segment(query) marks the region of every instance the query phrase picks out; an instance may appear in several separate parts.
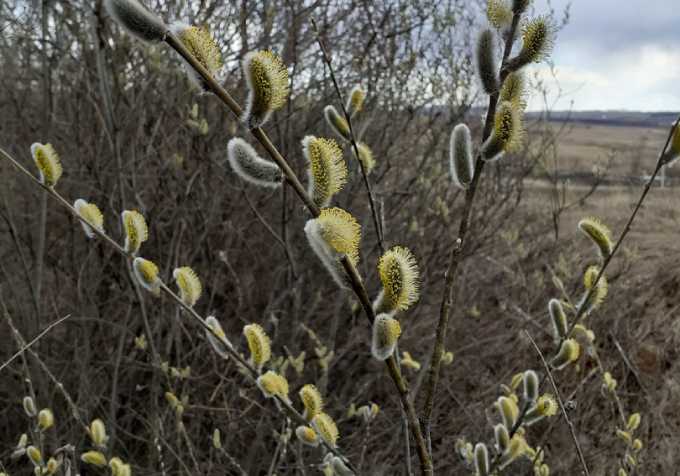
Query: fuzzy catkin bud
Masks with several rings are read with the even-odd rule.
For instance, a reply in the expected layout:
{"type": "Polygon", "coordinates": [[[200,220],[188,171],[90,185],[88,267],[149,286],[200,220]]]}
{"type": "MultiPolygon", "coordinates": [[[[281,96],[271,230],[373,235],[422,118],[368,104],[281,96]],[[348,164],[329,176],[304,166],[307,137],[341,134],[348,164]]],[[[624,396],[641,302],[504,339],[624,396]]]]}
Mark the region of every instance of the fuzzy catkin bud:
{"type": "Polygon", "coordinates": [[[494,117],[494,125],[492,133],[482,146],[482,157],[486,160],[495,160],[501,157],[504,153],[513,151],[517,149],[521,143],[523,133],[522,118],[522,113],[512,102],[506,101],[500,103],[494,117]]]}
{"type": "Polygon", "coordinates": [[[557,402],[551,394],[543,394],[527,412],[525,416],[525,424],[529,426],[546,417],[554,416],[558,410],[558,406],[557,402]]]}
{"type": "Polygon", "coordinates": [[[311,136],[307,136],[302,140],[303,154],[308,163],[308,192],[317,206],[321,208],[328,206],[333,196],[341,190],[347,181],[347,166],[344,160],[342,151],[335,140],[311,136]]]}
{"type": "Polygon", "coordinates": [[[539,380],[537,375],[535,371],[531,370],[526,370],[523,375],[523,383],[524,397],[525,401],[531,402],[535,402],[538,398],[539,390],[539,380]]]}
{"type": "Polygon", "coordinates": [[[105,456],[101,452],[97,451],[89,451],[81,454],[81,459],[84,463],[92,465],[98,467],[103,467],[107,466],[107,461],[105,456]]]}
{"type": "Polygon", "coordinates": [[[489,473],[489,460],[488,449],[484,443],[476,443],[474,450],[474,461],[476,473],[479,476],[487,476],[489,473]]]}
{"type": "Polygon", "coordinates": [[[489,95],[497,91],[499,87],[498,80],[498,69],[496,53],[496,37],[494,31],[489,28],[485,28],[480,34],[477,40],[475,53],[477,73],[485,93],[489,95]]]}
{"type": "Polygon", "coordinates": [[[242,62],[242,67],[249,92],[246,107],[242,119],[249,127],[254,128],[262,126],[270,117],[273,112],[281,108],[286,102],[289,90],[288,81],[288,73],[281,59],[270,51],[259,51],[246,54],[242,62]]]}
{"type": "Polygon", "coordinates": [[[93,228],[103,233],[103,215],[97,206],[93,203],[89,203],[82,199],[77,199],[74,203],[74,208],[78,214],[85,222],[80,221],[87,238],[93,238],[96,236],[93,230],[93,228]]]}
{"type": "Polygon", "coordinates": [[[359,112],[363,111],[364,100],[365,102],[366,92],[359,86],[354,86],[350,92],[347,102],[346,107],[348,114],[352,117],[359,112]]]}
{"type": "Polygon", "coordinates": [[[91,422],[89,430],[90,437],[94,445],[98,447],[105,447],[108,440],[106,429],[104,422],[100,419],[96,419],[91,422]]]}
{"type": "Polygon", "coordinates": [[[242,138],[233,138],[229,142],[227,147],[229,164],[236,174],[246,181],[255,185],[270,188],[276,188],[281,186],[283,178],[282,173],[278,166],[274,163],[260,157],[252,146],[242,138]]]}
{"type": "Polygon", "coordinates": [[[37,407],[36,409],[35,403],[32,397],[28,396],[24,397],[24,398],[22,402],[23,406],[25,412],[28,417],[32,417],[36,416],[37,412],[37,407]]]}
{"type": "Polygon", "coordinates": [[[327,105],[324,109],[324,116],[327,123],[338,137],[343,140],[349,141],[351,138],[350,128],[346,119],[339,113],[335,107],[331,105],[327,105]]]}
{"type": "Polygon", "coordinates": [[[50,428],[54,425],[54,417],[53,413],[50,408],[46,408],[41,410],[38,414],[38,425],[41,431],[44,431],[50,428]]]}
{"type": "Polygon", "coordinates": [[[136,257],[133,262],[133,272],[139,284],[147,290],[157,297],[160,295],[160,286],[161,282],[158,276],[158,267],[151,261],[140,257],[136,257]]]}
{"type": "Polygon", "coordinates": [[[310,420],[315,416],[323,411],[323,399],[318,389],[313,384],[307,384],[300,389],[299,394],[300,399],[303,403],[304,409],[303,415],[305,419],[310,420]]]}
{"type": "MultiPolygon", "coordinates": [[[[358,159],[363,166],[366,173],[370,173],[374,168],[376,164],[375,158],[372,150],[366,143],[362,142],[357,142],[358,159]]],[[[352,150],[356,158],[356,154],[353,147],[352,150]]]]}
{"type": "Polygon", "coordinates": [[[48,461],[47,462],[45,469],[47,475],[52,475],[56,473],[60,466],[60,462],[56,459],[54,457],[50,457],[48,461]]]}
{"type": "Polygon", "coordinates": [[[522,34],[523,42],[522,48],[516,56],[508,61],[507,66],[510,71],[516,71],[525,66],[533,62],[539,62],[546,58],[550,53],[554,42],[555,28],[550,19],[545,16],[541,16],[529,21],[524,25],[522,34]]]}
{"type": "Polygon", "coordinates": [[[548,307],[549,313],[553,329],[554,340],[557,342],[566,337],[568,330],[568,326],[567,317],[561,303],[558,299],[550,299],[548,307]]]}
{"type": "Polygon", "coordinates": [[[396,347],[397,342],[401,334],[401,328],[399,322],[388,314],[379,314],[374,319],[372,331],[372,340],[371,351],[374,358],[383,361],[389,358],[393,353],[396,347]]]}
{"type": "Polygon", "coordinates": [[[498,424],[494,426],[494,435],[498,452],[502,453],[506,451],[510,443],[510,438],[508,430],[504,424],[498,424]]]}
{"type": "Polygon", "coordinates": [[[216,449],[222,449],[221,433],[219,429],[215,427],[211,440],[212,446],[216,449]]]}
{"type": "Polygon", "coordinates": [[[419,270],[414,256],[407,248],[396,246],[386,252],[380,259],[378,265],[378,271],[383,287],[383,297],[382,304],[383,312],[405,311],[419,299],[419,270]]]}
{"type": "Polygon", "coordinates": [[[156,15],[148,10],[137,0],[105,0],[105,8],[114,19],[118,23],[134,36],[144,41],[160,41],[164,38],[167,28],[163,21],[156,15]]]}
{"type": "Polygon", "coordinates": [[[472,150],[471,134],[469,128],[464,124],[458,124],[453,130],[450,138],[449,159],[449,167],[452,180],[455,186],[466,190],[472,181],[474,173],[474,164],[472,150]]]}
{"type": "Polygon", "coordinates": [[[638,429],[639,426],[641,422],[641,415],[638,413],[632,413],[628,419],[626,427],[628,431],[632,432],[638,429]]]}
{"type": "Polygon", "coordinates": [[[173,276],[179,289],[181,300],[188,306],[193,307],[202,294],[202,284],[196,273],[188,266],[177,268],[173,271],[173,276]]]}
{"type": "Polygon", "coordinates": [[[142,244],[143,243],[148,240],[148,227],[142,214],[135,210],[124,210],[121,215],[123,226],[125,233],[125,251],[134,255],[138,252],[142,244]]]}
{"type": "Polygon", "coordinates": [[[580,355],[580,346],[576,340],[572,339],[568,339],[563,342],[557,355],[552,360],[551,364],[555,369],[560,370],[564,368],[578,359],[580,355]]]}
{"type": "Polygon", "coordinates": [[[613,243],[611,237],[611,233],[608,227],[602,223],[599,219],[592,217],[588,217],[579,221],[578,225],[578,229],[594,242],[597,248],[600,256],[602,260],[606,259],[613,251],[613,243]]]}
{"type": "Polygon", "coordinates": [[[312,427],[323,440],[330,446],[334,448],[336,447],[339,434],[337,427],[333,419],[327,413],[319,413],[311,420],[312,427]]]}
{"type": "Polygon", "coordinates": [[[348,286],[340,260],[344,255],[355,266],[359,260],[359,246],[361,238],[361,227],[353,216],[340,208],[322,209],[318,217],[307,222],[304,229],[310,245],[338,285],[344,288],[348,286]]]}
{"type": "Polygon", "coordinates": [[[497,407],[499,410],[503,423],[508,431],[512,430],[516,422],[519,415],[519,409],[516,402],[512,399],[508,397],[502,396],[497,400],[497,407]]]}
{"type": "Polygon", "coordinates": [[[43,466],[43,459],[42,454],[39,449],[31,445],[26,448],[26,453],[29,458],[35,466],[43,466]]]}
{"type": "Polygon", "coordinates": [[[248,324],[243,329],[243,333],[247,341],[250,354],[250,359],[252,363],[258,370],[262,369],[263,365],[269,361],[271,357],[271,343],[269,338],[261,326],[257,324],[248,324]]]}
{"type": "Polygon", "coordinates": [[[212,332],[206,330],[206,337],[215,352],[224,359],[228,359],[230,354],[228,349],[234,349],[231,343],[227,338],[225,333],[221,325],[215,316],[208,316],[205,321],[207,326],[211,328],[212,332]]]}
{"type": "Polygon", "coordinates": [[[51,144],[33,143],[30,150],[39,172],[39,178],[41,183],[46,186],[52,188],[55,186],[62,175],[63,170],[59,156],[51,144]]]}

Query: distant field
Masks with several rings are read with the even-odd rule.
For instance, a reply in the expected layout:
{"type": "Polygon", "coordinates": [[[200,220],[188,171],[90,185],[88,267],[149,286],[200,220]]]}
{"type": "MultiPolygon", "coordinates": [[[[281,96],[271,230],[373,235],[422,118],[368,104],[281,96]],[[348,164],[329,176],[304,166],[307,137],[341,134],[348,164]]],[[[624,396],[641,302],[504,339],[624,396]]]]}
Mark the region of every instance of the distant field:
{"type": "MultiPolygon", "coordinates": [[[[558,166],[561,171],[578,173],[591,172],[594,165],[604,168],[609,162],[611,166],[609,173],[616,176],[627,175],[641,175],[652,171],[658,154],[668,134],[668,130],[664,128],[595,125],[579,123],[567,125],[558,141],[559,147],[558,166]]],[[[674,175],[672,169],[668,175],[674,175]]],[[[554,125],[559,128],[559,123],[554,125]]]]}

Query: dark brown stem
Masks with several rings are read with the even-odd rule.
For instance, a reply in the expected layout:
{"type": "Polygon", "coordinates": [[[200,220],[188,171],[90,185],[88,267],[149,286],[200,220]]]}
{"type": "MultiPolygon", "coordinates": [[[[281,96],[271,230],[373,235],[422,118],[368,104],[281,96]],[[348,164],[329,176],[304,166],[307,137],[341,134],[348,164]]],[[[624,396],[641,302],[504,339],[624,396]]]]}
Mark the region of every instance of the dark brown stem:
{"type": "MultiPolygon", "coordinates": [[[[476,158],[474,175],[470,185],[466,191],[464,204],[459,228],[458,237],[450,252],[449,262],[444,279],[444,290],[440,307],[440,315],[436,330],[435,341],[428,370],[427,378],[424,389],[425,393],[422,422],[429,443],[431,439],[431,419],[438,382],[441,363],[452,303],[452,291],[456,282],[458,267],[463,257],[463,253],[470,224],[473,204],[485,164],[479,153],[476,158]]],[[[519,23],[520,17],[515,15],[506,39],[499,85],[503,83],[509,72],[504,66],[510,54],[519,23]]],[[[490,136],[499,97],[499,91],[490,95],[482,138],[482,143],[490,136]]]]}

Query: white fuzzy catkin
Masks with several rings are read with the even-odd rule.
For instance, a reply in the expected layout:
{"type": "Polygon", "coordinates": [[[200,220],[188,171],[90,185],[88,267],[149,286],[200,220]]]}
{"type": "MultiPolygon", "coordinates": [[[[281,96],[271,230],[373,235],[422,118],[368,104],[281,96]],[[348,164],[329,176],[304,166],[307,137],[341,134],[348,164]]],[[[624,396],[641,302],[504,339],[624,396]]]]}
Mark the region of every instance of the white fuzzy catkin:
{"type": "Polygon", "coordinates": [[[137,0],[105,0],[104,5],[106,9],[113,18],[132,35],[144,41],[154,42],[163,40],[167,30],[167,27],[160,17],[151,12],[137,0]]]}
{"type": "Polygon", "coordinates": [[[228,160],[233,170],[244,180],[258,186],[270,188],[278,188],[282,183],[282,173],[278,166],[274,163],[261,158],[250,144],[241,138],[232,138],[228,144],[228,160]]]}
{"type": "Polygon", "coordinates": [[[453,129],[450,140],[450,150],[449,165],[451,177],[454,184],[461,189],[467,189],[472,181],[474,173],[474,167],[470,129],[464,124],[459,124],[453,129]]]}

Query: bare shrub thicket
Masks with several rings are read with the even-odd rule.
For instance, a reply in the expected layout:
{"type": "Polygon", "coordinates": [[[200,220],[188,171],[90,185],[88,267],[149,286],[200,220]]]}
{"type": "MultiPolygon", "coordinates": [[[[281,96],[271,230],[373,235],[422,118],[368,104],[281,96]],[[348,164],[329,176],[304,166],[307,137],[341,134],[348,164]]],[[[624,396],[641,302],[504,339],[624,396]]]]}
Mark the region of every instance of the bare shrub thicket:
{"type": "MultiPolygon", "coordinates": [[[[636,344],[627,332],[607,334],[609,318],[582,320],[588,313],[608,315],[604,273],[615,245],[599,221],[583,220],[579,226],[601,247],[599,256],[570,234],[559,235],[561,212],[568,205],[554,198],[553,213],[524,206],[525,179],[556,150],[550,127],[525,123],[528,133],[510,147],[504,129],[521,118],[526,97],[503,88],[524,63],[541,59],[525,51],[532,26],[551,35],[555,19],[534,16],[528,1],[509,2],[292,0],[185,2],[170,0],[147,2],[169,25],[175,20],[208,27],[224,64],[212,79],[209,60],[190,65],[197,53],[175,28],[151,44],[138,41],[117,25],[101,2],[7,1],[0,5],[1,143],[0,300],[2,315],[1,373],[2,469],[8,474],[79,474],[285,474],[493,474],[610,474],[670,468],[668,459],[653,457],[668,449],[667,427],[641,389],[641,377],[625,356],[636,344]],[[345,253],[320,262],[308,242],[308,227],[323,205],[305,200],[309,154],[300,144],[305,136],[334,137],[339,132],[323,119],[326,105],[339,110],[355,85],[364,89],[365,100],[342,144],[348,181],[330,206],[349,211],[363,227],[359,261],[345,253]],[[372,358],[370,321],[395,318],[372,301],[383,287],[376,268],[381,256],[396,244],[411,250],[420,273],[420,301],[398,316],[402,333],[396,350],[384,363],[372,358]],[[250,52],[274,50],[285,65],[291,94],[266,124],[238,121],[234,105],[247,103],[249,87],[240,68],[250,52]],[[236,136],[250,142],[260,156],[289,164],[282,187],[261,189],[242,179],[227,162],[227,143],[236,136]],[[64,173],[54,191],[14,172],[12,165],[31,169],[31,143],[48,142],[58,151],[64,173]],[[451,130],[464,120],[472,131],[475,171],[453,185],[448,168],[451,130]],[[134,258],[133,234],[120,223],[122,210],[137,210],[147,220],[148,237],[137,254],[156,263],[161,280],[149,294],[143,285],[153,267],[134,258]],[[98,205],[105,221],[88,241],[78,221],[86,216],[77,197],[98,205]],[[313,383],[324,398],[324,417],[315,418],[297,395],[313,383]],[[474,47],[502,47],[479,84],[474,47]],[[351,290],[341,290],[323,265],[348,273],[351,290]],[[191,299],[193,275],[185,266],[195,269],[203,285],[199,301],[191,299]],[[376,166],[354,159],[363,142],[371,149],[376,166]],[[491,10],[488,38],[478,39],[486,6],[491,10]],[[262,357],[263,331],[271,338],[272,359],[262,357]],[[301,444],[319,434],[325,441],[317,449],[301,444]],[[176,295],[173,275],[185,284],[176,295]],[[509,157],[485,163],[502,152],[509,157]],[[334,424],[341,435],[335,446],[334,424]],[[295,189],[296,176],[306,188],[295,189]]],[[[610,288],[631,263],[621,258],[610,288]]],[[[52,151],[36,147],[33,158],[52,151]]],[[[43,167],[42,184],[51,185],[43,167]]]]}

